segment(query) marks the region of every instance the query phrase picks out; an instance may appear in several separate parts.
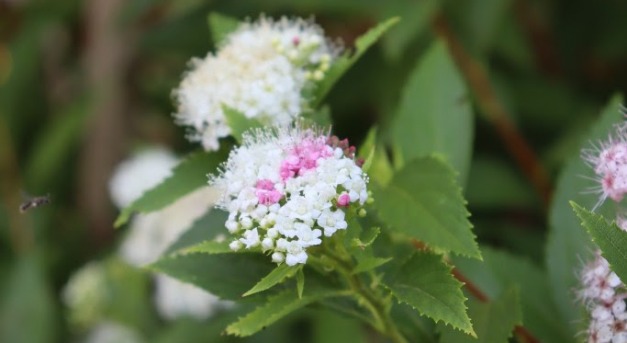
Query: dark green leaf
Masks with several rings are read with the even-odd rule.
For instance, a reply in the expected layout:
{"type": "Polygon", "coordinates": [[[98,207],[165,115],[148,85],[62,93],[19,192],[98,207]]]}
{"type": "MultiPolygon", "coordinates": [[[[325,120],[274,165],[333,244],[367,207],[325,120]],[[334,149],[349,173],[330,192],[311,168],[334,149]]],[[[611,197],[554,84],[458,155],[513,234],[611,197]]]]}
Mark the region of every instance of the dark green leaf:
{"type": "Polygon", "coordinates": [[[282,264],[274,269],[267,275],[262,278],[257,284],[242,295],[244,297],[264,291],[273,287],[278,284],[295,275],[302,268],[295,266],[289,266],[286,264],[282,264]]]}
{"type": "Polygon", "coordinates": [[[146,213],[160,210],[185,195],[199,188],[207,185],[208,181],[207,174],[215,172],[219,164],[226,160],[226,147],[219,152],[214,153],[198,152],[190,155],[172,170],[172,175],[152,189],[146,192],[129,206],[122,210],[115,223],[115,227],[119,227],[127,222],[132,214],[136,212],[146,213]]]}
{"type": "Polygon", "coordinates": [[[582,225],[602,252],[603,257],[609,262],[612,270],[618,275],[621,280],[627,280],[627,232],[622,230],[614,223],[610,223],[601,215],[591,212],[572,201],[570,203],[578,217],[582,220],[582,225]]]}
{"type": "Polygon", "coordinates": [[[336,60],[333,63],[323,79],[317,86],[315,92],[313,108],[315,108],[319,106],[326,95],[343,74],[385,33],[388,29],[397,23],[400,19],[396,17],[387,20],[381,23],[358,38],[355,42],[355,50],[351,53],[347,51],[336,60]]]}
{"type": "Polygon", "coordinates": [[[301,267],[296,274],[297,291],[299,299],[301,299],[303,295],[305,283],[305,275],[302,269],[301,267]]]}
{"type": "Polygon", "coordinates": [[[404,88],[400,104],[392,128],[392,135],[404,161],[409,161],[417,157],[429,156],[435,153],[443,154],[459,174],[459,180],[464,184],[467,176],[472,151],[473,135],[473,118],[465,85],[443,42],[436,42],[420,60],[415,70],[410,74],[409,79],[404,88]]]}
{"type": "Polygon", "coordinates": [[[471,225],[467,218],[469,214],[467,210],[453,171],[445,162],[433,157],[428,157],[411,161],[395,174],[391,182],[382,190],[375,189],[375,200],[381,219],[393,229],[407,234],[414,238],[424,242],[431,248],[441,252],[449,252],[480,259],[481,255],[471,229],[471,225]]]}
{"type": "Polygon", "coordinates": [[[239,27],[240,23],[237,19],[219,13],[213,12],[209,14],[207,19],[213,41],[217,45],[221,44],[228,35],[233,32],[239,27]]]}
{"type": "Polygon", "coordinates": [[[358,260],[358,263],[352,271],[353,274],[356,274],[372,270],[392,260],[392,258],[368,257],[358,260]]]}
{"type": "Polygon", "coordinates": [[[346,316],[340,315],[334,312],[327,311],[317,313],[313,320],[313,337],[312,341],[315,343],[329,343],[352,342],[356,343],[369,342],[368,338],[359,321],[346,316]]]}
{"type": "Polygon", "coordinates": [[[425,316],[432,318],[436,322],[441,321],[474,336],[475,334],[470,319],[466,313],[465,298],[461,290],[463,284],[454,278],[451,273],[451,267],[444,263],[441,256],[433,254],[419,252],[413,255],[409,260],[405,262],[395,274],[387,279],[385,283],[392,293],[398,300],[411,306],[425,316]]]}
{"type": "Polygon", "coordinates": [[[226,254],[199,254],[177,255],[163,258],[149,267],[158,272],[162,272],[185,282],[191,283],[212,293],[224,299],[236,300],[241,299],[241,295],[259,280],[276,267],[267,257],[256,253],[230,253],[226,254]]]}

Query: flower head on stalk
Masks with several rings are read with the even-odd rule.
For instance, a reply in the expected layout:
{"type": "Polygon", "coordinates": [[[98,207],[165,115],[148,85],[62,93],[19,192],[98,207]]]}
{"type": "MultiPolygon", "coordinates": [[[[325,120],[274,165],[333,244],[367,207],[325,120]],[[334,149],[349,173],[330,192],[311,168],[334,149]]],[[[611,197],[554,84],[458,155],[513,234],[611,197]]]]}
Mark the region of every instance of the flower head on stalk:
{"type": "Polygon", "coordinates": [[[210,53],[203,59],[195,58],[190,61],[190,68],[179,86],[173,93],[179,108],[175,116],[179,124],[190,127],[189,140],[200,142],[206,150],[218,150],[220,138],[228,136],[231,131],[225,119],[224,107],[234,109],[248,118],[253,118],[267,124],[287,124],[300,114],[307,102],[304,94],[322,79],[341,50],[340,46],[329,41],[320,27],[311,21],[282,18],[276,21],[262,16],[258,21],[242,23],[236,31],[226,37],[216,53],[210,53]]]}
{"type": "Polygon", "coordinates": [[[351,207],[362,206],[368,198],[367,184],[368,178],[355,159],[353,147],[349,147],[346,140],[340,141],[318,130],[295,127],[259,129],[245,134],[242,146],[232,151],[220,174],[211,178],[210,182],[224,193],[218,205],[230,213],[225,226],[236,237],[229,246],[234,250],[257,248],[272,255],[272,261],[279,263],[284,262],[290,266],[307,263],[307,248],[321,244],[323,235],[330,238],[336,231],[347,229],[346,212],[351,207]]]}

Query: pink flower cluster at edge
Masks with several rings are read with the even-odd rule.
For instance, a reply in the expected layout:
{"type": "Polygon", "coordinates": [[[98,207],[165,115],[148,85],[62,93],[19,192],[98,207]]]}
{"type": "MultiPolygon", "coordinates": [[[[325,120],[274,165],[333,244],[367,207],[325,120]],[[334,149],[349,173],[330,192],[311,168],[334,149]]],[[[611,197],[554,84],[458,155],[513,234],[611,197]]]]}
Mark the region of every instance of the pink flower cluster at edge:
{"type": "MultiPolygon", "coordinates": [[[[298,144],[291,148],[288,155],[281,163],[280,170],[280,174],[282,181],[301,175],[306,171],[316,168],[318,159],[333,156],[333,150],[326,142],[327,138],[323,136],[320,137],[306,137],[298,144]]],[[[257,182],[256,187],[256,195],[260,204],[265,205],[270,205],[278,202],[284,195],[276,189],[274,183],[267,179],[262,179],[257,182]]],[[[341,202],[346,204],[344,206],[348,205],[349,200],[344,197],[341,202]]]]}

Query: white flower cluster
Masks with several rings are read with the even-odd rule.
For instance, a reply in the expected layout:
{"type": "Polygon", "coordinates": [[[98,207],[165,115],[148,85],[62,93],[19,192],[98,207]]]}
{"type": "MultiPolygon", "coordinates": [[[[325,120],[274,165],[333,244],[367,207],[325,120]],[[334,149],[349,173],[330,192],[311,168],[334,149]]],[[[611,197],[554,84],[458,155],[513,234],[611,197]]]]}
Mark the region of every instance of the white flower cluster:
{"type": "Polygon", "coordinates": [[[242,23],[237,30],[228,36],[215,54],[210,53],[203,59],[193,58],[190,63],[191,66],[178,88],[173,93],[179,108],[175,116],[177,122],[190,128],[189,140],[201,142],[205,150],[218,150],[220,138],[228,136],[231,131],[226,122],[223,106],[236,110],[249,118],[254,118],[266,124],[287,124],[301,112],[306,101],[303,97],[303,91],[314,86],[315,82],[322,80],[334,59],[339,54],[340,48],[327,40],[321,28],[312,22],[299,19],[290,20],[285,18],[276,21],[262,16],[256,23],[242,23]]]}
{"type": "Polygon", "coordinates": [[[625,299],[627,298],[627,289],[616,274],[611,270],[608,262],[601,256],[600,252],[597,251],[594,261],[584,267],[580,277],[583,287],[579,292],[579,296],[590,313],[591,318],[587,332],[588,336],[588,342],[593,343],[627,343],[627,315],[625,299]]]}
{"type": "Polygon", "coordinates": [[[306,263],[308,256],[305,249],[321,244],[321,235],[330,237],[338,230],[347,229],[345,209],[354,204],[363,205],[368,198],[367,184],[368,178],[354,158],[354,147],[350,147],[346,140],[341,141],[310,129],[289,128],[279,129],[266,129],[245,134],[242,146],[231,152],[221,174],[209,182],[223,191],[223,196],[218,205],[230,213],[225,225],[228,231],[238,237],[229,245],[233,250],[257,248],[272,254],[272,261],[279,263],[284,262],[291,266],[306,263]]]}
{"type": "MultiPolygon", "coordinates": [[[[210,187],[204,187],[180,199],[160,211],[134,217],[130,225],[130,231],[121,245],[119,253],[126,262],[139,267],[156,261],[173,242],[214,205],[218,198],[218,192],[210,187]]],[[[122,194],[126,205],[131,203],[144,192],[157,184],[170,175],[170,170],[177,160],[171,152],[163,149],[151,149],[139,153],[121,165],[116,171],[110,184],[112,197],[122,194]],[[131,192],[117,187],[133,187],[131,192]]],[[[195,287],[173,279],[156,276],[157,287],[155,299],[159,313],[165,318],[171,319],[186,315],[199,319],[205,319],[223,304],[215,296],[195,287]]]]}
{"type": "Polygon", "coordinates": [[[91,325],[99,320],[104,308],[109,301],[107,289],[105,287],[107,281],[105,268],[102,264],[95,262],[90,262],[73,274],[62,291],[61,297],[64,303],[69,309],[69,318],[71,322],[79,327],[86,327],[91,325]]]}

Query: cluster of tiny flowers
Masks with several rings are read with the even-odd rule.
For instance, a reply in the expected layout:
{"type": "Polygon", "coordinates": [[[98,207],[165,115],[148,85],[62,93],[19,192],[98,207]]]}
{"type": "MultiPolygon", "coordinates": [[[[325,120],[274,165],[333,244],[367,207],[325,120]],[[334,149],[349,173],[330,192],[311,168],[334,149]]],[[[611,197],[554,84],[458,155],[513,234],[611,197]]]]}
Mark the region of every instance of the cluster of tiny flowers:
{"type": "Polygon", "coordinates": [[[227,124],[224,113],[224,107],[238,111],[248,118],[254,118],[265,124],[273,124],[282,125],[290,122],[301,113],[306,102],[303,96],[305,90],[314,86],[316,82],[322,80],[341,49],[326,39],[322,29],[312,22],[299,19],[290,20],[285,18],[276,21],[262,16],[256,23],[242,23],[235,32],[226,37],[222,45],[215,54],[210,53],[203,59],[195,58],[190,61],[191,66],[178,88],[172,93],[179,106],[175,117],[179,124],[189,127],[189,140],[200,142],[206,150],[218,150],[220,138],[228,136],[231,131],[227,124]]]}
{"type": "Polygon", "coordinates": [[[614,126],[614,133],[610,135],[608,139],[599,143],[598,146],[591,149],[584,150],[583,155],[584,160],[594,169],[599,185],[597,188],[599,193],[601,194],[597,206],[604,202],[608,197],[616,202],[620,202],[627,193],[627,126],[624,122],[614,126]]]}
{"type": "MultiPolygon", "coordinates": [[[[119,252],[121,256],[128,264],[139,267],[155,262],[191,225],[214,205],[219,196],[217,190],[207,187],[203,187],[176,201],[160,211],[134,217],[130,225],[129,232],[121,244],[119,252]]],[[[158,184],[170,175],[170,170],[177,160],[174,154],[164,148],[152,148],[140,152],[123,162],[116,170],[110,183],[110,193],[116,204],[127,206],[138,198],[142,193],[158,184]]],[[[226,303],[221,301],[215,296],[189,284],[163,276],[155,276],[156,285],[155,302],[158,311],[166,320],[186,316],[201,320],[207,318],[226,303]]]]}
{"type": "Polygon", "coordinates": [[[62,300],[69,310],[69,319],[72,324],[82,328],[90,326],[99,320],[106,305],[110,300],[105,285],[107,280],[105,267],[101,264],[97,262],[90,262],[73,274],[64,288],[61,295],[62,300]]]}
{"type": "Polygon", "coordinates": [[[368,179],[354,155],[354,147],[349,146],[347,141],[327,136],[312,129],[293,128],[258,130],[244,136],[243,145],[231,152],[221,174],[209,181],[223,192],[223,197],[218,205],[230,213],[225,226],[237,238],[229,244],[232,250],[258,248],[271,255],[272,261],[289,265],[304,264],[308,257],[306,249],[321,244],[321,236],[331,237],[337,230],[347,229],[346,210],[351,206],[362,206],[368,198],[367,184],[368,179]]]}
{"type": "Polygon", "coordinates": [[[591,316],[589,326],[587,332],[589,343],[627,343],[627,315],[625,299],[627,298],[627,290],[617,275],[611,270],[608,262],[597,252],[594,261],[584,267],[580,276],[581,282],[583,286],[579,293],[579,297],[585,305],[591,316]]]}

